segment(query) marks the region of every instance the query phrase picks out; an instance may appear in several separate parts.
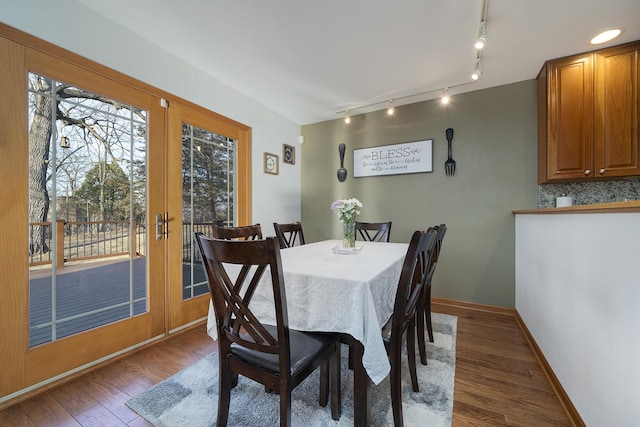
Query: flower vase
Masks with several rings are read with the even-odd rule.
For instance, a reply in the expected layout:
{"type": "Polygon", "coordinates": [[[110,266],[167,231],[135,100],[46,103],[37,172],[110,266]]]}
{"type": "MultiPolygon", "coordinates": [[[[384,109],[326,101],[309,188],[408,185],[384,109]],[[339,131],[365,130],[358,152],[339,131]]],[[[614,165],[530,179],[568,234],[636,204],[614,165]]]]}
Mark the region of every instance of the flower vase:
{"type": "Polygon", "coordinates": [[[355,222],[343,222],[343,236],[342,247],[345,249],[355,249],[355,222]]]}

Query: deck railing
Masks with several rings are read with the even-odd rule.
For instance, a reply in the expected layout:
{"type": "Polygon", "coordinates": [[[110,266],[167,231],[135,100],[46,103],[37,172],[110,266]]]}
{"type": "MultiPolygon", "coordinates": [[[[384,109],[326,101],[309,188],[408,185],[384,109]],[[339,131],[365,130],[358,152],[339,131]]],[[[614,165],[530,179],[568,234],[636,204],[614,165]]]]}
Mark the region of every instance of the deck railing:
{"type": "Polygon", "coordinates": [[[61,267],[67,262],[79,260],[125,255],[129,255],[132,247],[136,257],[146,257],[146,228],[144,224],[139,224],[135,221],[98,221],[66,222],[60,219],[56,224],[55,230],[56,236],[56,251],[53,251],[53,238],[54,228],[52,222],[42,222],[30,223],[30,235],[33,236],[36,228],[42,228],[39,232],[43,238],[45,246],[48,250],[31,253],[29,259],[31,265],[49,264],[53,262],[52,257],[56,253],[56,266],[61,267]]]}
{"type": "MultiPolygon", "coordinates": [[[[34,231],[37,227],[41,227],[41,232],[44,236],[44,244],[48,250],[30,254],[29,261],[32,266],[52,263],[53,254],[56,254],[56,266],[62,267],[66,262],[123,255],[129,255],[132,247],[136,257],[146,257],[146,247],[147,231],[145,225],[127,221],[97,221],[67,222],[63,220],[58,220],[55,226],[57,251],[53,251],[53,226],[51,222],[42,222],[30,223],[30,235],[34,235],[34,231]],[[130,230],[136,230],[132,234],[130,230]]],[[[182,230],[182,257],[184,262],[191,262],[191,237],[193,232],[201,231],[208,236],[212,235],[213,226],[228,225],[228,221],[221,221],[193,223],[193,228],[190,223],[183,223],[182,230]]],[[[195,262],[199,262],[199,257],[196,250],[196,257],[195,262]]]]}
{"type": "MultiPolygon", "coordinates": [[[[190,223],[183,223],[182,230],[182,258],[183,262],[192,262],[191,257],[192,232],[201,232],[207,236],[213,236],[213,226],[223,226],[228,221],[218,220],[219,221],[207,222],[198,222],[194,223],[192,228],[190,223]]],[[[198,250],[194,250],[195,258],[193,262],[200,262],[200,258],[198,250]]]]}

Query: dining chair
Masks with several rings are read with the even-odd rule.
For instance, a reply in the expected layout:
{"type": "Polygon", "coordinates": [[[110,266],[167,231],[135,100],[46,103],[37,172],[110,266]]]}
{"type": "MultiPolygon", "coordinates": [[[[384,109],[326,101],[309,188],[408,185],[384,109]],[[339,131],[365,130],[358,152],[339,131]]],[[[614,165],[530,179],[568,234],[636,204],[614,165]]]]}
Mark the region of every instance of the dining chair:
{"type": "Polygon", "coordinates": [[[245,226],[231,227],[213,226],[212,234],[214,238],[230,240],[232,239],[245,240],[250,240],[263,239],[262,230],[260,225],[258,222],[257,224],[245,226]]]}
{"type": "Polygon", "coordinates": [[[424,326],[426,321],[427,328],[427,332],[430,342],[434,342],[431,315],[431,294],[432,280],[440,254],[443,240],[447,230],[446,224],[441,224],[431,228],[436,231],[436,239],[429,270],[428,278],[423,290],[417,310],[417,320],[416,320],[418,339],[418,344],[421,362],[423,365],[427,365],[427,358],[424,326]]]}
{"type": "Polygon", "coordinates": [[[237,383],[238,374],[247,377],[278,393],[280,401],[280,426],[291,426],[291,391],[319,367],[332,377],[320,379],[320,406],[327,406],[329,382],[331,386],[331,410],[333,420],[339,420],[341,413],[340,376],[340,347],[338,334],[308,333],[289,329],[284,279],[279,246],[276,237],[269,237],[263,240],[224,240],[206,237],[201,233],[193,233],[198,245],[214,309],[218,338],[219,378],[217,426],[226,427],[229,415],[231,390],[237,383]],[[251,301],[257,286],[271,286],[273,290],[276,325],[263,324],[251,311],[251,301]]]}
{"type": "Polygon", "coordinates": [[[393,314],[382,330],[382,336],[391,364],[390,382],[392,407],[395,427],[403,427],[401,370],[402,350],[405,340],[407,344],[407,357],[413,391],[419,391],[415,352],[415,334],[416,308],[429,275],[429,261],[434,249],[436,238],[436,232],[431,229],[425,232],[421,231],[415,231],[409,244],[399,279],[395,298],[393,314]]]}
{"type": "Polygon", "coordinates": [[[391,221],[387,222],[370,223],[366,222],[359,222],[357,220],[355,225],[356,231],[356,238],[360,236],[362,240],[368,241],[385,242],[390,242],[390,234],[392,223],[391,221]]]}
{"type": "Polygon", "coordinates": [[[277,239],[278,239],[281,249],[287,248],[295,246],[296,242],[300,245],[304,245],[305,243],[303,231],[302,226],[300,222],[288,223],[284,223],[282,224],[274,222],[273,224],[277,239]]]}

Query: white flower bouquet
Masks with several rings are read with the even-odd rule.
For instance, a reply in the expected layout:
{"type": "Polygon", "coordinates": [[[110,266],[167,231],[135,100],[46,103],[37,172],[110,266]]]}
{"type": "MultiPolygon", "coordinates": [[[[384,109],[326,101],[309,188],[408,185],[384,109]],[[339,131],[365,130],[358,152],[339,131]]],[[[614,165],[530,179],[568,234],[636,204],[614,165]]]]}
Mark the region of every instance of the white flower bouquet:
{"type": "Polygon", "coordinates": [[[341,199],[334,201],[331,205],[331,209],[336,212],[341,222],[346,223],[355,223],[356,220],[360,213],[360,210],[363,206],[359,200],[355,198],[351,198],[349,199],[341,199]]]}

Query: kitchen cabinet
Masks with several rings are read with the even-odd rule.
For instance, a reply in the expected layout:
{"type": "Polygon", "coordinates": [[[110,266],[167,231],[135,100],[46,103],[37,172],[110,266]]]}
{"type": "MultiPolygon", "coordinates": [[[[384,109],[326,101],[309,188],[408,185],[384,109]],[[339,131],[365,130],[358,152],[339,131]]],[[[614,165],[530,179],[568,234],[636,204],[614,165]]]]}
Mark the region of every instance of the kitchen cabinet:
{"type": "Polygon", "coordinates": [[[587,181],[630,176],[640,176],[640,165],[638,137],[639,111],[638,89],[640,85],[639,65],[640,61],[640,41],[619,46],[548,61],[544,65],[538,77],[538,183],[587,181]]]}

